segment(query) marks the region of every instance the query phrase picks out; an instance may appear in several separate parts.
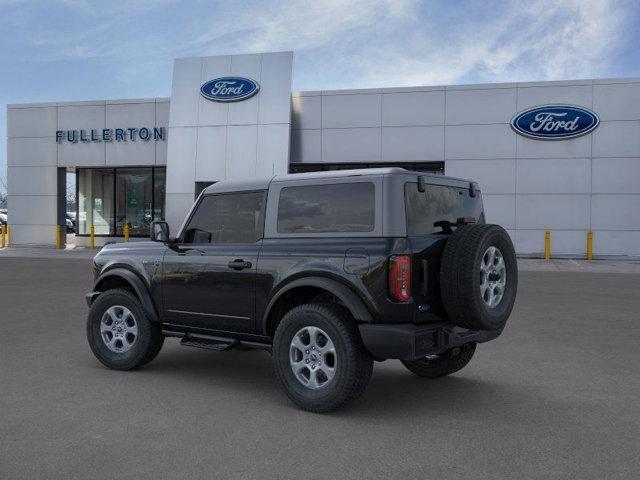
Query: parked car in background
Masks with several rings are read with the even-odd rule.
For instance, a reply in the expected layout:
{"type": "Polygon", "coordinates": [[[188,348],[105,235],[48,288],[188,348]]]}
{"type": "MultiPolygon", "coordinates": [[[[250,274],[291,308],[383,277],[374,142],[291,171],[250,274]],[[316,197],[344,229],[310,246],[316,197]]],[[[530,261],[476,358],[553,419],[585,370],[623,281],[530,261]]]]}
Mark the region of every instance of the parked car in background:
{"type": "Polygon", "coordinates": [[[67,232],[70,233],[75,233],[76,231],[76,214],[75,212],[67,211],[66,214],[66,220],[67,232]]]}
{"type": "MultiPolygon", "coordinates": [[[[69,217],[69,213],[67,213],[66,222],[66,229],[67,233],[75,233],[75,224],[69,217]]],[[[7,210],[5,209],[0,209],[0,225],[7,225],[7,210]]]]}

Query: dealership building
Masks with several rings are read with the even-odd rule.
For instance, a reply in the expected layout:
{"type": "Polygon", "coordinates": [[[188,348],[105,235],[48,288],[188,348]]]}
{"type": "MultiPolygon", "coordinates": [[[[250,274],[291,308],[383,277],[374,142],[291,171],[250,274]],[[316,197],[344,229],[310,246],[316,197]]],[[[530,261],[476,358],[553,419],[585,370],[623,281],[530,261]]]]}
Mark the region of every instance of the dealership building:
{"type": "Polygon", "coordinates": [[[171,97],[9,105],[7,110],[8,212],[12,245],[55,245],[57,225],[65,225],[67,173],[75,172],[77,201],[76,244],[87,245],[92,227],[98,244],[121,240],[127,223],[131,239],[147,237],[151,220],[166,219],[175,232],[197,195],[209,185],[220,180],[323,170],[392,166],[473,179],[481,185],[487,222],[503,225],[512,236],[518,254],[542,255],[546,230],[550,230],[552,255],[585,257],[588,232],[592,231],[594,257],[640,256],[640,78],[334,90],[291,92],[293,52],[280,52],[176,59],[174,64],[171,97]]]}

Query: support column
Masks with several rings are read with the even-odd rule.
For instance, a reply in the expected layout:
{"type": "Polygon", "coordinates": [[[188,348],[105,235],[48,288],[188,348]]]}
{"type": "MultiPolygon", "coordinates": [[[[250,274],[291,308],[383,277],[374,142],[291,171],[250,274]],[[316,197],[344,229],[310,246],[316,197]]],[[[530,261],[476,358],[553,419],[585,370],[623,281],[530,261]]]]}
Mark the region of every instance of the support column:
{"type": "Polygon", "coordinates": [[[65,249],[66,243],[66,201],[67,178],[66,168],[57,168],[57,225],[61,225],[61,247],[65,249]]]}

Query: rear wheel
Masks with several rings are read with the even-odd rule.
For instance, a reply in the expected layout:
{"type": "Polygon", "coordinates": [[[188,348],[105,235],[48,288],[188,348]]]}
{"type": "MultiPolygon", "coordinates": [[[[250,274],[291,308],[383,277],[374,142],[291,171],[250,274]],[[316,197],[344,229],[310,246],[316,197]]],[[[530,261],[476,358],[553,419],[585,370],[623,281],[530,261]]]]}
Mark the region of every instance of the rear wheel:
{"type": "Polygon", "coordinates": [[[91,350],[99,361],[109,368],[119,370],[129,370],[148,363],[155,358],[161,349],[164,341],[160,325],[153,322],[148,318],[138,299],[129,291],[121,289],[113,289],[100,294],[91,307],[87,321],[87,337],[91,350]]]}
{"type": "Polygon", "coordinates": [[[425,357],[414,361],[402,361],[403,365],[412,372],[417,375],[426,378],[435,378],[442,377],[457,372],[466,366],[472,358],[475,352],[476,344],[469,344],[459,348],[455,348],[441,355],[425,357]]]}
{"type": "Polygon", "coordinates": [[[328,304],[306,304],[294,308],[284,316],[276,331],[273,344],[273,361],[276,378],[290,399],[301,409],[316,412],[328,412],[350,403],[362,394],[369,383],[373,366],[373,360],[363,345],[355,321],[347,311],[340,306],[328,304]]]}

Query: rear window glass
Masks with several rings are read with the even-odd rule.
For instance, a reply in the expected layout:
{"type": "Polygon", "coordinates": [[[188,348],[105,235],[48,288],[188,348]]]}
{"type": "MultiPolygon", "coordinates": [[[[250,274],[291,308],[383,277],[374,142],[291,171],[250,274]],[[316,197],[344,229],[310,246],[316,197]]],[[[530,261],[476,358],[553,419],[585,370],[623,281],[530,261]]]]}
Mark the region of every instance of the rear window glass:
{"type": "Polygon", "coordinates": [[[374,230],[375,197],[374,184],[370,182],[317,185],[286,187],[281,190],[278,207],[277,228],[278,233],[321,233],[344,232],[369,232],[374,230]]]}
{"type": "Polygon", "coordinates": [[[407,230],[407,235],[424,235],[442,232],[443,228],[435,225],[439,222],[449,222],[454,225],[459,217],[474,217],[478,223],[484,222],[481,198],[480,193],[475,197],[470,197],[468,189],[454,187],[426,184],[426,192],[419,192],[417,183],[406,183],[405,188],[405,203],[407,230]]]}

